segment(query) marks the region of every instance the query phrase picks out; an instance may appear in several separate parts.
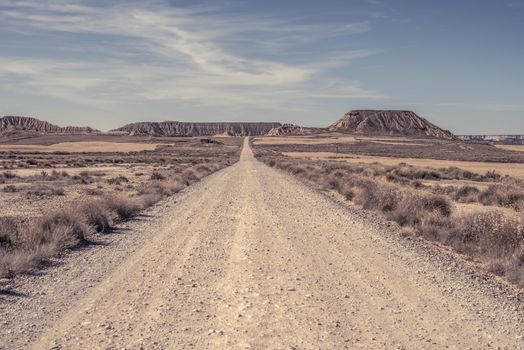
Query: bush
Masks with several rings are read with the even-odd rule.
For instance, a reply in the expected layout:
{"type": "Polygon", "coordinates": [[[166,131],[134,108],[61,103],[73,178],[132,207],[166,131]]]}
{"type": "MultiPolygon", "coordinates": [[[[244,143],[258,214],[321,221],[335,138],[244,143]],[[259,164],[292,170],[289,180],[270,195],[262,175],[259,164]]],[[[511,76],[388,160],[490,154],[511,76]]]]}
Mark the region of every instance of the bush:
{"type": "Polygon", "coordinates": [[[522,220],[508,216],[499,211],[490,211],[488,212],[472,214],[460,217],[457,221],[456,227],[449,238],[449,243],[461,250],[469,252],[478,255],[494,257],[506,257],[514,253],[521,245],[524,241],[524,226],[522,220]]]}
{"type": "Polygon", "coordinates": [[[492,205],[504,207],[512,208],[516,210],[520,210],[524,205],[524,191],[520,188],[514,186],[500,185],[491,185],[484,191],[479,194],[479,200],[482,204],[487,205],[492,205]]]}
{"type": "Polygon", "coordinates": [[[158,172],[154,171],[151,176],[151,180],[164,180],[165,178],[165,176],[158,172]]]}
{"type": "Polygon", "coordinates": [[[43,197],[46,196],[61,196],[65,195],[65,192],[63,188],[52,187],[45,185],[31,185],[25,193],[29,196],[43,197]]]}
{"type": "Polygon", "coordinates": [[[18,230],[20,222],[13,217],[0,217],[0,246],[8,245],[6,246],[12,245],[14,236],[15,238],[18,233],[18,230]]]}
{"type": "Polygon", "coordinates": [[[105,197],[104,203],[107,208],[116,214],[118,219],[122,220],[126,220],[131,218],[135,216],[139,213],[142,208],[141,202],[139,199],[120,196],[105,197]]]}
{"type": "Polygon", "coordinates": [[[122,175],[119,175],[119,176],[108,179],[107,182],[112,185],[119,185],[123,183],[128,183],[129,181],[130,180],[126,177],[122,175]]]}
{"type": "Polygon", "coordinates": [[[83,217],[85,222],[89,225],[93,227],[97,232],[107,232],[111,227],[111,222],[110,213],[106,206],[100,201],[92,201],[81,204],[76,210],[78,217],[83,217]]]}
{"type": "Polygon", "coordinates": [[[82,221],[77,212],[73,211],[59,211],[47,214],[37,220],[27,227],[27,232],[23,233],[24,237],[24,244],[29,248],[45,245],[52,245],[58,250],[74,247],[82,243],[86,242],[87,237],[91,234],[91,230],[87,224],[82,221]]]}
{"type": "Polygon", "coordinates": [[[181,172],[181,176],[184,182],[188,185],[198,180],[199,179],[194,170],[195,169],[189,168],[186,169],[181,172]]]}
{"type": "Polygon", "coordinates": [[[463,186],[456,190],[457,191],[453,194],[452,198],[456,201],[463,203],[467,203],[474,202],[478,201],[478,199],[480,191],[477,187],[469,186],[463,186]]]}
{"type": "Polygon", "coordinates": [[[143,204],[143,208],[147,208],[152,206],[158,202],[162,199],[162,195],[157,193],[158,194],[146,194],[141,196],[141,197],[143,204]]]}
{"type": "Polygon", "coordinates": [[[7,179],[9,179],[16,178],[17,176],[16,174],[10,171],[4,171],[4,172],[0,174],[0,177],[7,179]]]}
{"type": "Polygon", "coordinates": [[[3,192],[9,193],[13,193],[18,192],[18,188],[13,185],[8,185],[3,188],[3,192]]]}
{"type": "Polygon", "coordinates": [[[85,192],[86,194],[92,196],[100,196],[104,194],[104,193],[101,189],[95,188],[89,188],[85,190],[85,192]]]}

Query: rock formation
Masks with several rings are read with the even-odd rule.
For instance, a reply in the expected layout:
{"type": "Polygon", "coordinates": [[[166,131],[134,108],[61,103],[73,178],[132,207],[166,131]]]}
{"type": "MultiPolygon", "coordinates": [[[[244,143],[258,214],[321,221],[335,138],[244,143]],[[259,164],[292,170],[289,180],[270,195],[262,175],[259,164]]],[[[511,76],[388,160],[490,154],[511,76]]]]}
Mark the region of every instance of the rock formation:
{"type": "Polygon", "coordinates": [[[271,122],[188,122],[167,121],[163,122],[140,122],[129,124],[110,132],[124,133],[130,135],[172,136],[212,136],[219,135],[242,136],[252,136],[265,135],[272,129],[281,126],[281,123],[271,122]]]}
{"type": "Polygon", "coordinates": [[[442,129],[433,124],[411,111],[383,110],[354,110],[347,113],[340,119],[329,127],[329,131],[338,132],[345,132],[370,135],[391,135],[417,137],[428,137],[448,139],[455,139],[455,137],[451,132],[442,129]]]}
{"type": "Polygon", "coordinates": [[[24,132],[40,134],[94,134],[101,132],[89,127],[72,127],[74,126],[61,127],[32,117],[12,116],[7,116],[0,118],[0,133],[3,134],[13,132],[24,132]]]}
{"type": "Polygon", "coordinates": [[[292,124],[283,124],[283,125],[271,129],[265,136],[294,136],[309,135],[317,133],[326,132],[328,129],[314,128],[304,127],[292,124]]]}

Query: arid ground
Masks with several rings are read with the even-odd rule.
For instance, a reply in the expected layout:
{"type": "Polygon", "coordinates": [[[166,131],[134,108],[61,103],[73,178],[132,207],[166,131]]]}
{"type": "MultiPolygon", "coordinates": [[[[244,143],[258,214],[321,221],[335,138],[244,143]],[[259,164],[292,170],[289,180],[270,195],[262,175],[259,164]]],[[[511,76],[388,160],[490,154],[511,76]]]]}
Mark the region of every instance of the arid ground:
{"type": "Polygon", "coordinates": [[[380,215],[341,204],[280,170],[273,169],[256,160],[246,140],[238,163],[217,172],[149,208],[134,220],[119,224],[117,234],[98,236],[98,244],[74,250],[62,258],[52,259],[46,269],[35,275],[20,275],[2,292],[0,306],[1,313],[0,348],[69,349],[143,348],[148,349],[214,348],[295,349],[386,348],[408,349],[439,348],[473,349],[496,348],[515,349],[524,347],[523,296],[519,289],[480,268],[476,261],[466,259],[447,248],[404,233],[380,215]]]}

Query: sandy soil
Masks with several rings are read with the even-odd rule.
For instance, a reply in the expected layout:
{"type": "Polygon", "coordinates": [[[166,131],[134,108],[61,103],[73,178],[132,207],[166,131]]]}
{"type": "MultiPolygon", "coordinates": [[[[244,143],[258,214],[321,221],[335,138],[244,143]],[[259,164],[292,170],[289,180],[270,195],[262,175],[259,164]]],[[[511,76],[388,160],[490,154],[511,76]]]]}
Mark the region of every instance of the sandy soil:
{"type": "Polygon", "coordinates": [[[73,153],[80,152],[136,152],[146,150],[154,150],[158,144],[136,143],[110,142],[96,141],[81,141],[79,142],[63,142],[50,145],[40,145],[0,144],[0,151],[14,151],[37,152],[69,152],[73,153]]]}
{"type": "Polygon", "coordinates": [[[140,220],[131,222],[121,229],[124,235],[110,235],[101,245],[73,253],[42,275],[21,277],[1,298],[0,348],[65,349],[187,349],[345,349],[427,349],[434,348],[479,349],[493,347],[512,349],[524,347],[522,323],[523,307],[517,292],[474,270],[471,265],[424,242],[405,238],[370,214],[346,208],[283,173],[257,162],[246,143],[240,162],[209,177],[152,209],[140,220]]]}
{"type": "Polygon", "coordinates": [[[345,154],[337,154],[333,152],[283,152],[287,156],[300,158],[305,157],[313,159],[320,159],[333,158],[351,163],[372,163],[377,162],[386,165],[397,165],[400,163],[406,163],[415,166],[421,167],[440,168],[455,167],[481,174],[485,174],[486,172],[495,170],[501,174],[524,178],[524,163],[504,163],[482,162],[461,161],[441,160],[412,158],[368,156],[345,154]]]}

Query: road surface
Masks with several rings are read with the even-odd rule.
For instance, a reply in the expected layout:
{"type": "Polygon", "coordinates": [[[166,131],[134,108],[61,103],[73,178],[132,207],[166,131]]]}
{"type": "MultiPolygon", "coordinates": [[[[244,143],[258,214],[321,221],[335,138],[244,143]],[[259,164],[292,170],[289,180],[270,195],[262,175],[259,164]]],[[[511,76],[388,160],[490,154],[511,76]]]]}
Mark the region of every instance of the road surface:
{"type": "Polygon", "coordinates": [[[246,140],[239,163],[207,178],[153,209],[144,217],[123,227],[124,234],[111,236],[107,245],[72,253],[56,266],[48,268],[41,276],[22,277],[13,292],[1,297],[0,348],[65,349],[312,349],[400,349],[453,348],[457,349],[524,348],[522,328],[522,304],[507,286],[499,285],[456,258],[415,240],[403,238],[371,215],[345,208],[287,175],[255,160],[246,140]]]}

